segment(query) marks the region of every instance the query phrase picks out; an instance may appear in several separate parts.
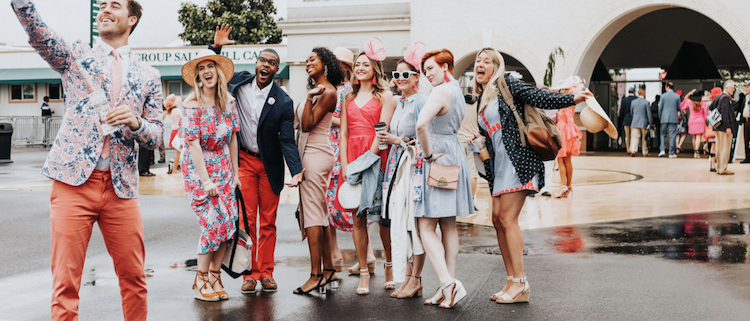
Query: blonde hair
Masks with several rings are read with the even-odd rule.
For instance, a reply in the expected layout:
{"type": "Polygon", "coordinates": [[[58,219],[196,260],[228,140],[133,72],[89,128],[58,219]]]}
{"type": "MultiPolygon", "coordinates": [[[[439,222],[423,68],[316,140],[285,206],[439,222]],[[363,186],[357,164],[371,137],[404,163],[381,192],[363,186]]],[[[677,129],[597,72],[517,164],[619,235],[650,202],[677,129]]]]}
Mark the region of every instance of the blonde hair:
{"type": "MultiPolygon", "coordinates": [[[[380,101],[381,105],[384,105],[384,99],[381,94],[390,89],[385,79],[382,62],[375,61],[367,57],[373,67],[374,73],[373,77],[376,79],[376,84],[372,86],[372,92],[373,96],[380,101]]],[[[355,83],[356,75],[354,72],[352,67],[352,71],[350,81],[353,90],[345,95],[342,108],[346,108],[349,102],[355,98],[361,88],[361,84],[355,83]]],[[[355,63],[360,56],[365,55],[365,53],[361,53],[354,58],[355,63]]]]}
{"type": "MultiPolygon", "coordinates": [[[[217,84],[216,93],[214,99],[215,99],[216,107],[220,114],[224,113],[226,109],[226,105],[229,100],[228,87],[227,81],[225,76],[222,70],[219,66],[215,61],[211,60],[214,64],[215,68],[217,72],[217,84]]],[[[201,83],[200,78],[198,71],[198,65],[196,65],[196,69],[194,83],[193,87],[196,100],[201,107],[205,107],[205,102],[203,98],[202,88],[197,85],[201,83]]]]}
{"type": "Polygon", "coordinates": [[[497,82],[499,78],[504,76],[505,72],[505,61],[500,52],[493,48],[489,47],[484,47],[476,54],[475,62],[481,53],[486,53],[490,56],[494,66],[494,71],[487,85],[486,92],[484,87],[482,84],[478,83],[475,75],[474,86],[474,91],[473,95],[477,97],[481,95],[483,99],[479,103],[479,107],[478,112],[481,113],[490,101],[498,95],[499,90],[497,86],[497,82]]]}

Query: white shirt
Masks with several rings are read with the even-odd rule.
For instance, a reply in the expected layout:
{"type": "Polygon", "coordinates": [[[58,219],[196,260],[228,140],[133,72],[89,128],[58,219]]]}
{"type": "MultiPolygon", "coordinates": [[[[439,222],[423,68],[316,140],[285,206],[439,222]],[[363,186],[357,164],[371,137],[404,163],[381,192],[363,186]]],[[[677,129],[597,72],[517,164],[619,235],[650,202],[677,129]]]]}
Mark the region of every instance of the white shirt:
{"type": "Polygon", "coordinates": [[[257,134],[260,116],[264,107],[273,84],[273,82],[261,90],[257,85],[255,78],[250,84],[246,84],[238,88],[238,95],[237,99],[239,104],[238,112],[242,129],[240,132],[240,142],[241,146],[255,153],[259,153],[259,148],[257,140],[257,134]]]}

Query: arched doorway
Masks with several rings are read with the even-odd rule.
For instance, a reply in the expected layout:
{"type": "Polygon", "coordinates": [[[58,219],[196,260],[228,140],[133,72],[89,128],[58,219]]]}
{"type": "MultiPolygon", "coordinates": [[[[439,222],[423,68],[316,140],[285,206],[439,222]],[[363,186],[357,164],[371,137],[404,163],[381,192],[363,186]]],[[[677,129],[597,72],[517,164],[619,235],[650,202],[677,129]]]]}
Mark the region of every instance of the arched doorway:
{"type": "MultiPolygon", "coordinates": [[[[750,71],[745,53],[726,29],[716,21],[705,14],[687,8],[661,5],[654,5],[635,9],[625,13],[607,25],[592,41],[581,59],[576,74],[590,80],[590,86],[602,106],[609,107],[609,115],[623,133],[617,117],[620,99],[627,94],[627,88],[639,83],[647,86],[647,99],[653,101],[655,94],[661,94],[664,72],[668,71],[666,79],[675,83],[676,88],[686,92],[692,89],[710,89],[736,73],[750,71]],[[650,70],[647,74],[640,73],[638,77],[629,77],[626,72],[650,70]]],[[[611,140],[602,134],[588,136],[588,149],[624,149],[624,139],[611,140]]]]}
{"type": "MultiPolygon", "coordinates": [[[[458,79],[464,93],[467,94],[469,87],[473,87],[474,79],[474,63],[476,55],[478,51],[476,51],[466,55],[457,61],[454,66],[454,77],[458,79]]],[[[506,63],[506,71],[513,73],[513,75],[530,84],[537,85],[530,71],[517,59],[505,53],[501,53],[506,63]]]]}

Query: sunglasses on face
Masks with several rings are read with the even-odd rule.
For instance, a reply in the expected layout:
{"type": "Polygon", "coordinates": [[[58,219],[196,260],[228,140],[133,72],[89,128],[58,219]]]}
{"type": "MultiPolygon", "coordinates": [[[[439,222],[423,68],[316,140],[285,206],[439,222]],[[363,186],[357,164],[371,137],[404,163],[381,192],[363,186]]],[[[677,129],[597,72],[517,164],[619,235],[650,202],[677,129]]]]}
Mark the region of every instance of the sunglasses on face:
{"type": "Polygon", "coordinates": [[[274,66],[274,67],[278,65],[278,63],[276,60],[270,59],[266,59],[262,57],[260,57],[256,60],[260,63],[267,63],[272,66],[274,66]]]}
{"type": "Polygon", "coordinates": [[[401,78],[405,79],[403,80],[408,80],[412,74],[414,75],[418,74],[416,72],[412,71],[407,71],[401,72],[393,71],[392,74],[392,76],[394,80],[398,80],[401,78]]]}

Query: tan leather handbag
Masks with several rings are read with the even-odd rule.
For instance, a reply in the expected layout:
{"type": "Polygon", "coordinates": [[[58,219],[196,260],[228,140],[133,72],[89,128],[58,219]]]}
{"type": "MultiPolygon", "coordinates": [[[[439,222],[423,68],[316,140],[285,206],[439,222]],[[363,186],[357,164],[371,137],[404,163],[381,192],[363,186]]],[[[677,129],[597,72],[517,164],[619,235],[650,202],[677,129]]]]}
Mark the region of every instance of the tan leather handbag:
{"type": "Polygon", "coordinates": [[[455,190],[457,189],[458,181],[460,170],[460,166],[447,166],[432,162],[430,164],[430,168],[428,176],[427,185],[433,187],[438,188],[455,190]]]}
{"type": "Polygon", "coordinates": [[[514,103],[513,97],[509,90],[505,81],[504,77],[499,77],[498,82],[499,90],[507,104],[510,106],[516,119],[519,129],[522,145],[524,147],[528,144],[538,155],[544,161],[549,161],[555,159],[562,144],[561,134],[553,120],[548,117],[545,112],[527,104],[524,106],[525,120],[521,118],[514,103]]]}

